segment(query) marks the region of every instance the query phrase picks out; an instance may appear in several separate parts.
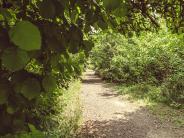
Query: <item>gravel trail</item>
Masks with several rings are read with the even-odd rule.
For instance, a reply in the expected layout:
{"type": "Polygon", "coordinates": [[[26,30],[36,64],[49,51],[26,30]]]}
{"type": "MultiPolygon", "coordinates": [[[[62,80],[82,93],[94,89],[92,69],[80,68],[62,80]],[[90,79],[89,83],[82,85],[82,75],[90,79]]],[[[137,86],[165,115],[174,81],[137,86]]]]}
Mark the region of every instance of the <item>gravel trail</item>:
{"type": "Polygon", "coordinates": [[[83,104],[83,124],[81,127],[81,133],[76,137],[83,138],[184,138],[184,128],[179,129],[166,122],[162,122],[153,115],[144,107],[133,102],[129,101],[121,96],[117,95],[108,84],[104,83],[99,77],[95,76],[93,71],[87,71],[83,80],[81,99],[83,104]]]}

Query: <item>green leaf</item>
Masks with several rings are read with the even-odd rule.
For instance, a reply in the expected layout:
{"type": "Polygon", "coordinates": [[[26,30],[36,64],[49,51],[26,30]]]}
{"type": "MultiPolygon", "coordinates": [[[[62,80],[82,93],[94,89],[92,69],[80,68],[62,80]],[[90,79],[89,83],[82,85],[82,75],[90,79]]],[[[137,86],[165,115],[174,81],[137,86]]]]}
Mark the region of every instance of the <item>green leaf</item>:
{"type": "Polygon", "coordinates": [[[5,104],[7,101],[10,90],[8,81],[5,81],[1,80],[0,83],[0,105],[5,104]]]}
{"type": "Polygon", "coordinates": [[[82,32],[77,26],[73,25],[72,25],[69,31],[69,36],[68,34],[69,39],[68,37],[69,41],[68,46],[68,51],[73,54],[75,54],[79,52],[80,50],[80,46],[83,39],[83,35],[82,32]]]}
{"type": "Polygon", "coordinates": [[[21,92],[27,99],[31,100],[39,96],[41,92],[41,88],[40,84],[38,80],[33,78],[28,78],[28,79],[24,81],[22,85],[21,92]]]}
{"type": "Polygon", "coordinates": [[[17,118],[13,120],[13,127],[14,131],[20,131],[18,132],[25,130],[26,130],[25,121],[23,118],[19,119],[18,120],[17,118]]]}
{"type": "Polygon", "coordinates": [[[14,48],[9,48],[5,50],[2,55],[2,62],[3,66],[7,68],[7,69],[11,71],[15,71],[23,69],[29,61],[30,59],[26,51],[20,49],[14,48]]]}
{"type": "Polygon", "coordinates": [[[108,29],[108,24],[106,22],[102,20],[98,20],[97,25],[103,30],[108,29]]]}
{"type": "MultiPolygon", "coordinates": [[[[7,97],[6,90],[0,90],[0,105],[5,104],[7,100],[7,97]]],[[[0,87],[0,89],[1,89],[1,88],[0,87]]]]}
{"type": "Polygon", "coordinates": [[[28,124],[28,126],[31,132],[37,132],[38,131],[35,127],[34,125],[30,124],[28,124]]]}
{"type": "Polygon", "coordinates": [[[29,77],[29,74],[25,71],[21,71],[23,70],[16,72],[15,71],[11,77],[11,82],[13,86],[14,91],[18,93],[20,93],[22,86],[23,82],[29,77]]]}
{"type": "Polygon", "coordinates": [[[12,106],[8,106],[7,109],[7,113],[12,114],[16,113],[15,112],[15,110],[12,106]]]}
{"type": "Polygon", "coordinates": [[[0,15],[2,15],[3,16],[5,20],[10,20],[12,17],[11,13],[9,13],[11,12],[6,9],[0,8],[0,15]]]}
{"type": "Polygon", "coordinates": [[[35,25],[28,21],[20,21],[22,22],[18,22],[15,27],[14,27],[9,31],[9,35],[12,42],[20,48],[27,51],[38,50],[41,48],[41,37],[39,29],[35,25]]]}
{"type": "Polygon", "coordinates": [[[50,60],[50,62],[52,66],[54,69],[57,68],[57,67],[60,62],[60,55],[58,54],[56,54],[52,56],[50,60]]]}
{"type": "Polygon", "coordinates": [[[103,0],[103,3],[105,8],[110,11],[114,10],[119,7],[120,7],[121,3],[121,0],[103,0]]]}
{"type": "Polygon", "coordinates": [[[125,4],[120,4],[122,5],[118,8],[114,10],[113,14],[118,17],[123,17],[127,15],[128,11],[127,5],[125,4]]]}
{"type": "Polygon", "coordinates": [[[47,91],[54,91],[55,90],[57,86],[56,79],[52,76],[45,76],[42,82],[43,88],[47,91]]]}
{"type": "Polygon", "coordinates": [[[39,5],[40,13],[42,17],[49,19],[50,18],[54,18],[56,13],[55,5],[54,4],[52,0],[43,0],[39,5]]]}
{"type": "Polygon", "coordinates": [[[92,41],[88,40],[84,40],[83,44],[84,42],[84,50],[87,52],[91,51],[94,46],[94,43],[92,41]]]}

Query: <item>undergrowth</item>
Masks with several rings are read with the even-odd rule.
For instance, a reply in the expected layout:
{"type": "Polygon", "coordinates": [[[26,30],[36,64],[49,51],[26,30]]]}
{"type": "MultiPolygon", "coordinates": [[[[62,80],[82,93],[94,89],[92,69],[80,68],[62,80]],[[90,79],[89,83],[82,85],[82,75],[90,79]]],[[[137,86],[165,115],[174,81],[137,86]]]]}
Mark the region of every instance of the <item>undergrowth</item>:
{"type": "Polygon", "coordinates": [[[59,89],[50,95],[44,95],[41,100],[38,101],[37,105],[39,106],[35,107],[35,111],[32,111],[33,114],[40,118],[41,122],[39,122],[39,128],[35,128],[34,125],[29,124],[30,130],[30,132],[21,132],[14,135],[9,134],[9,135],[4,136],[1,138],[73,138],[78,127],[80,122],[81,113],[81,109],[79,96],[80,92],[80,81],[74,81],[69,84],[69,88],[67,89],[59,89]]]}

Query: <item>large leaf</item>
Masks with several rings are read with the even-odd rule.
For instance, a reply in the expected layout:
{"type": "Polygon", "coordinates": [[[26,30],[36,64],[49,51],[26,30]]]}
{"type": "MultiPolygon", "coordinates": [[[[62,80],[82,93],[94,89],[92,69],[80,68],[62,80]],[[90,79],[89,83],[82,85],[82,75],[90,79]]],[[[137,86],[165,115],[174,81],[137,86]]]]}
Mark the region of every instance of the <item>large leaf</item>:
{"type": "Polygon", "coordinates": [[[40,13],[42,17],[47,18],[54,18],[56,13],[55,4],[54,6],[53,0],[43,0],[39,5],[40,13]]]}
{"type": "Polygon", "coordinates": [[[0,92],[0,105],[4,104],[5,102],[6,104],[7,98],[6,91],[1,89],[0,92]]]}
{"type": "Polygon", "coordinates": [[[3,66],[7,68],[7,69],[11,71],[15,71],[23,69],[26,65],[30,59],[26,51],[16,48],[9,48],[5,50],[2,55],[2,62],[3,66]]]}
{"type": "Polygon", "coordinates": [[[7,101],[10,90],[8,83],[8,81],[0,80],[0,105],[5,104],[7,101]]]}
{"type": "Polygon", "coordinates": [[[73,25],[72,25],[69,31],[69,36],[68,34],[69,39],[68,37],[69,41],[68,46],[68,51],[73,54],[75,54],[79,52],[81,43],[82,43],[83,36],[82,32],[77,26],[73,25]]]}
{"type": "Polygon", "coordinates": [[[6,113],[13,114],[16,112],[16,111],[14,107],[12,106],[8,106],[6,110],[8,112],[6,113]]]}
{"type": "Polygon", "coordinates": [[[33,24],[31,22],[27,21],[20,21],[22,22],[18,22],[15,27],[14,27],[9,31],[9,35],[12,42],[20,48],[27,51],[37,50],[41,48],[41,37],[39,29],[33,24]]]}
{"type": "Polygon", "coordinates": [[[104,7],[108,10],[110,11],[114,10],[120,6],[121,4],[121,0],[103,0],[104,7]]]}
{"type": "Polygon", "coordinates": [[[41,92],[41,88],[40,84],[38,80],[33,78],[28,78],[27,81],[26,79],[22,85],[21,92],[27,99],[31,100],[39,96],[41,92]]]}
{"type": "Polygon", "coordinates": [[[121,6],[113,11],[113,14],[117,16],[118,17],[123,17],[127,15],[128,13],[128,6],[127,5],[122,3],[121,6]]]}
{"type": "Polygon", "coordinates": [[[11,82],[13,86],[14,91],[18,93],[20,93],[22,86],[23,83],[29,76],[28,72],[24,71],[21,70],[21,71],[16,72],[15,71],[11,77],[11,82]]]}
{"type": "Polygon", "coordinates": [[[47,91],[51,91],[55,90],[57,85],[56,84],[56,79],[52,76],[45,76],[42,82],[43,88],[47,91]]]}

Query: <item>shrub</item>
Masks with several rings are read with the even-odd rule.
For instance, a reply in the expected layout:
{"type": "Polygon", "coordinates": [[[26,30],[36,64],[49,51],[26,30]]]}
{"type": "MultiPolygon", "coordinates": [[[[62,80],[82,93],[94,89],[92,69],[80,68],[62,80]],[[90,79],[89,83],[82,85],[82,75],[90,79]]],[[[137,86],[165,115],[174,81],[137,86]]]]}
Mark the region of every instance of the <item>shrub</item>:
{"type": "MultiPolygon", "coordinates": [[[[103,78],[111,81],[116,82],[133,85],[138,84],[145,83],[163,88],[162,92],[159,93],[161,97],[165,96],[162,101],[167,101],[167,103],[173,103],[171,102],[181,103],[183,95],[184,88],[182,82],[184,71],[184,44],[183,35],[172,34],[165,30],[161,30],[156,33],[143,33],[139,36],[134,36],[131,38],[126,38],[122,35],[117,33],[101,33],[96,35],[100,37],[95,37],[96,43],[95,47],[92,52],[91,57],[92,64],[94,65],[95,69],[103,78]]],[[[157,94],[157,99],[159,99],[157,94]]]]}
{"type": "Polygon", "coordinates": [[[168,102],[173,105],[178,106],[180,106],[184,104],[184,74],[182,73],[176,73],[178,74],[174,74],[165,81],[163,85],[163,90],[162,90],[165,97],[167,97],[167,102],[168,102]]]}

